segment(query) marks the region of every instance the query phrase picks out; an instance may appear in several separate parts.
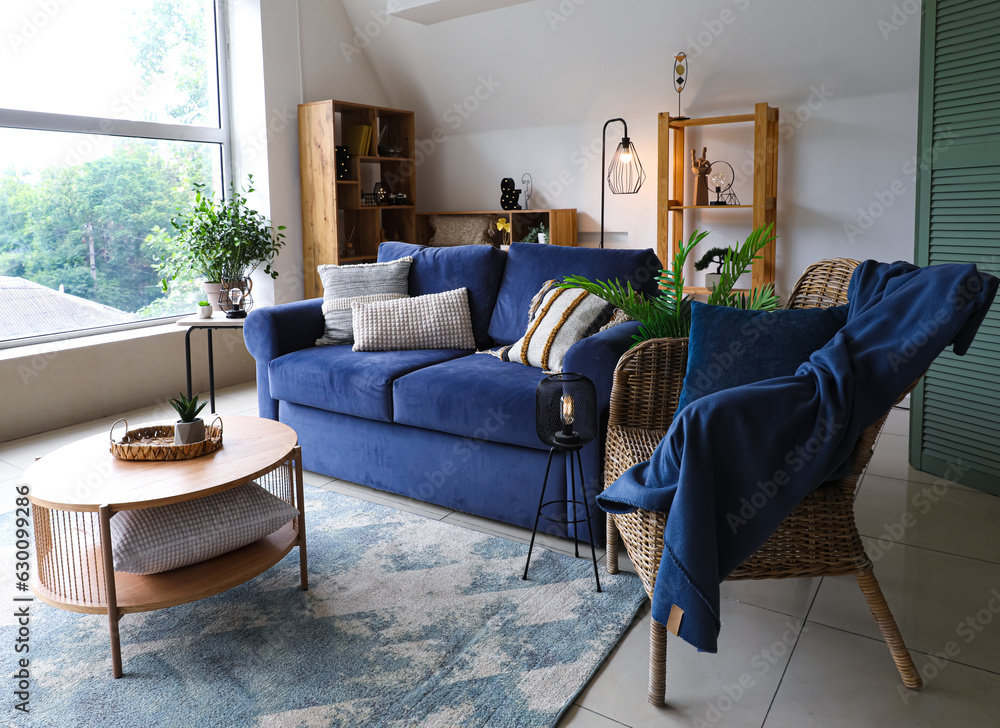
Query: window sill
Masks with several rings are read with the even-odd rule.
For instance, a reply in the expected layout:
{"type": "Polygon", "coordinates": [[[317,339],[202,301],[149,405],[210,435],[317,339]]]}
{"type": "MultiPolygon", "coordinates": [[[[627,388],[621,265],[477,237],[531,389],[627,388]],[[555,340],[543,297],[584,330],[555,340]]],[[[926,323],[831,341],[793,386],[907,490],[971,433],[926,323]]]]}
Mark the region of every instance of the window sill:
{"type": "Polygon", "coordinates": [[[46,355],[51,356],[53,353],[99,346],[125,341],[182,333],[186,330],[178,326],[174,320],[142,327],[97,334],[69,335],[65,338],[54,339],[41,343],[9,346],[9,348],[0,349],[0,362],[46,355]]]}

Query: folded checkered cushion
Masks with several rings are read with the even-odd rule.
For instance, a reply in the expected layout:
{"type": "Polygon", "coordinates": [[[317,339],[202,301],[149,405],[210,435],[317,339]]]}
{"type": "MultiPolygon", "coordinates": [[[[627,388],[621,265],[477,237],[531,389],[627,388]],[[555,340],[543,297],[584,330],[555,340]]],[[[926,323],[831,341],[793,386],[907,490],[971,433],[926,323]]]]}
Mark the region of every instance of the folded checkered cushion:
{"type": "Polygon", "coordinates": [[[464,287],[455,290],[403,299],[371,303],[354,302],[352,306],[355,351],[390,351],[420,349],[476,349],[468,301],[468,291],[464,287]]]}
{"type": "Polygon", "coordinates": [[[351,307],[353,302],[372,302],[408,298],[408,276],[413,257],[404,257],[393,261],[358,265],[321,265],[317,267],[324,289],[324,300],[322,307],[325,323],[325,334],[316,341],[316,345],[332,345],[349,344],[353,342],[352,312],[351,307]]]}
{"type": "Polygon", "coordinates": [[[206,560],[249,544],[277,530],[299,514],[296,508],[251,482],[231,489],[199,499],[147,509],[119,511],[113,515],[110,522],[115,570],[135,574],[154,574],[206,560]]]}

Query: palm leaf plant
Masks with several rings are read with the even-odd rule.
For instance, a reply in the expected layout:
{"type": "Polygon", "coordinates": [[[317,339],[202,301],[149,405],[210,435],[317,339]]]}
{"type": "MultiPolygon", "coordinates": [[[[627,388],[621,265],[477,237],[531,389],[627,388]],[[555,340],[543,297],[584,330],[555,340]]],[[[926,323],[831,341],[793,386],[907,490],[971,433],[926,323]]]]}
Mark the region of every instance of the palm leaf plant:
{"type": "MultiPolygon", "coordinates": [[[[561,288],[581,288],[615,306],[640,323],[639,332],[633,336],[637,343],[653,338],[681,338],[689,336],[691,321],[690,311],[692,296],[684,294],[684,269],[689,253],[710,233],[695,230],[686,243],[680,242],[669,268],[662,269],[656,279],[660,286],[660,295],[650,297],[636,291],[628,281],[624,285],[619,281],[592,281],[583,276],[566,276],[561,288]]],[[[748,292],[732,290],[737,281],[760,256],[760,251],[776,237],[772,234],[773,224],[754,230],[743,243],[726,251],[720,264],[721,280],[709,295],[707,303],[749,310],[775,310],[781,301],[770,284],[748,292]]]]}

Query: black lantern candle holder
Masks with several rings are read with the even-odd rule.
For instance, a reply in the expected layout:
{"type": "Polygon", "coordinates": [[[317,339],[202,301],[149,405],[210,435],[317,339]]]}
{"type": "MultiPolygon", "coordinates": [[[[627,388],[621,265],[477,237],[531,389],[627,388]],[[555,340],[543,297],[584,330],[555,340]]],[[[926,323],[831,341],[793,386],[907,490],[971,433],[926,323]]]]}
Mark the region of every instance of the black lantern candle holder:
{"type": "Polygon", "coordinates": [[[540,382],[536,390],[536,431],[541,441],[550,447],[550,451],[528,554],[522,579],[526,580],[531,556],[540,517],[552,522],[574,526],[575,554],[579,557],[578,525],[585,522],[589,537],[597,591],[601,592],[591,520],[595,511],[587,499],[582,462],[579,451],[596,437],[598,413],[595,386],[586,376],[573,373],[562,373],[548,376],[540,382]],[[570,497],[545,502],[545,493],[553,456],[558,451],[566,453],[569,467],[570,497]],[[550,516],[543,511],[553,505],[565,506],[565,516],[550,516]],[[577,498],[576,483],[577,470],[580,483],[580,499],[577,498]]]}
{"type": "Polygon", "coordinates": [[[218,302],[220,309],[225,312],[226,317],[232,319],[245,318],[253,305],[253,301],[251,293],[252,285],[252,280],[248,277],[241,274],[229,274],[224,271],[218,302]]]}

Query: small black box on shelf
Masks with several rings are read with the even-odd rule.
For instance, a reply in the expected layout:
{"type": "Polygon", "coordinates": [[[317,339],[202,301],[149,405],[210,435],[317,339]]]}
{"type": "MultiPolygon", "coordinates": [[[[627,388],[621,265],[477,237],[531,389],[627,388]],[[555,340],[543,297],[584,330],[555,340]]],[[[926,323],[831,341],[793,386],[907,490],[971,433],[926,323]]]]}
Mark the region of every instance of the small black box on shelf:
{"type": "Polygon", "coordinates": [[[350,163],[352,156],[349,152],[347,146],[335,146],[336,166],[336,180],[348,180],[350,176],[350,163]]]}

